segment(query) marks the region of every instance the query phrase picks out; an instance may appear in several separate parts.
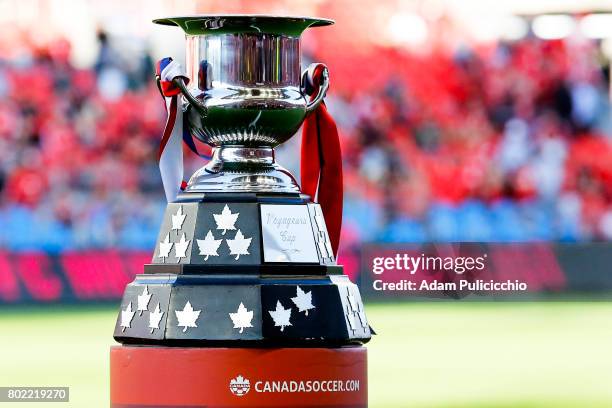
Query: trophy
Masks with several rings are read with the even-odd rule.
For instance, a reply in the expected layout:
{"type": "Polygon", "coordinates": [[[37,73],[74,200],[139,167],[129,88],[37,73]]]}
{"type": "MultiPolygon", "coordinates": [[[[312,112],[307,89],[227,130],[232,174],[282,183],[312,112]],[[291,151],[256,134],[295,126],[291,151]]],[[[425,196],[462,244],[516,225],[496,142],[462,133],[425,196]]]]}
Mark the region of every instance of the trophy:
{"type": "MultiPolygon", "coordinates": [[[[328,204],[314,202],[312,187],[336,176],[317,174],[308,183],[311,196],[303,193],[293,175],[275,161],[274,148],[291,138],[306,120],[304,132],[317,132],[327,116],[323,102],[330,81],[326,66],[315,63],[302,73],[300,65],[300,35],[306,28],[334,24],[330,19],[237,15],[172,17],[153,21],[158,24],[178,26],[186,32],[186,73],[176,61],[166,58],[158,66],[158,84],[166,103],[168,118],[158,156],[168,203],[151,263],[126,287],[113,337],[121,344],[111,350],[111,406],[367,406],[366,343],[372,335],[357,286],[351,283],[335,260],[339,230],[337,209],[341,207],[341,196],[333,198],[338,185],[318,193],[319,201],[327,199],[328,204]],[[212,158],[186,182],[182,180],[182,143],[197,151],[192,136],[212,147],[212,158]],[[332,217],[334,234],[327,233],[332,217]],[[273,381],[286,381],[286,387],[273,381]],[[159,382],[164,387],[150,387],[159,382]]],[[[314,143],[317,152],[339,142],[318,135],[314,143]]],[[[302,169],[325,160],[308,155],[302,157],[302,169]]],[[[338,160],[326,160],[340,167],[338,144],[338,160]]]]}

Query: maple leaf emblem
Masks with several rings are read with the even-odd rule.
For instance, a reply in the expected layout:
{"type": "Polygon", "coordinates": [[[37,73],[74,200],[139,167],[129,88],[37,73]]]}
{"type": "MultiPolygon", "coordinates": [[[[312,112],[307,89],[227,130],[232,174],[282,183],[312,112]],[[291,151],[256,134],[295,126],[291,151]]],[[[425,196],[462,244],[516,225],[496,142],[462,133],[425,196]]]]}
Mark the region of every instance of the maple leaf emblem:
{"type": "Polygon", "coordinates": [[[122,327],[122,331],[125,331],[126,328],[130,328],[131,326],[131,322],[133,318],[135,313],[132,309],[132,302],[131,302],[127,305],[126,309],[121,311],[121,322],[120,326],[122,327]]]}
{"type": "Polygon", "coordinates": [[[139,316],[142,316],[143,311],[145,311],[148,309],[148,305],[152,296],[148,291],[148,287],[146,284],[143,290],[143,293],[137,297],[138,308],[137,309],[139,312],[139,316]]]}
{"type": "Polygon", "coordinates": [[[354,313],[358,311],[357,301],[353,295],[349,294],[347,297],[349,303],[350,311],[354,313]]]}
{"type": "Polygon", "coordinates": [[[178,320],[177,327],[183,327],[182,332],[186,332],[189,327],[197,327],[196,321],[201,313],[201,310],[194,310],[192,306],[189,301],[187,301],[182,311],[178,310],[174,311],[178,320]]]}
{"type": "Polygon", "coordinates": [[[363,329],[367,328],[367,319],[363,310],[360,310],[358,313],[358,317],[361,323],[363,329]]]}
{"type": "Polygon", "coordinates": [[[250,381],[242,376],[243,375],[238,375],[236,378],[231,380],[229,387],[231,392],[235,395],[239,396],[239,397],[243,396],[249,392],[250,388],[250,381]]]}
{"type": "Polygon", "coordinates": [[[172,247],[174,244],[170,242],[169,233],[168,233],[163,241],[159,243],[159,253],[158,257],[163,259],[165,263],[165,258],[167,258],[168,257],[172,247]]]}
{"type": "Polygon", "coordinates": [[[236,260],[238,260],[241,255],[249,255],[248,249],[251,243],[252,238],[245,238],[240,229],[236,233],[235,239],[226,239],[228,245],[230,249],[230,255],[236,255],[236,260]]]}
{"type": "Polygon", "coordinates": [[[325,230],[323,218],[317,211],[317,213],[315,216],[315,220],[317,227],[319,231],[324,232],[325,230]]]}
{"type": "Polygon", "coordinates": [[[182,206],[179,206],[179,207],[176,214],[172,214],[171,216],[172,226],[172,230],[177,230],[177,231],[181,229],[186,217],[186,216],[183,212],[182,206]]]}
{"type": "Polygon", "coordinates": [[[155,329],[159,329],[159,324],[164,314],[165,313],[160,311],[160,304],[158,303],[154,311],[155,312],[150,312],[149,317],[149,328],[151,329],[151,333],[153,333],[155,329]]]}
{"type": "Polygon", "coordinates": [[[296,297],[292,297],[291,299],[296,306],[300,312],[305,312],[305,315],[308,316],[308,310],[315,308],[312,303],[312,291],[307,292],[303,291],[298,285],[297,290],[296,297]]]}
{"type": "Polygon", "coordinates": [[[346,313],[347,320],[349,324],[350,329],[354,332],[356,331],[356,323],[354,318],[354,314],[349,310],[347,310],[347,315],[346,313]]]}
{"type": "Polygon", "coordinates": [[[244,328],[253,327],[251,322],[253,317],[253,311],[248,311],[242,302],[241,302],[238,308],[236,313],[228,313],[234,325],[234,329],[240,329],[239,333],[243,333],[244,328]]]}
{"type": "Polygon", "coordinates": [[[324,258],[331,258],[331,254],[330,254],[326,245],[326,243],[324,240],[324,238],[320,238],[317,244],[321,253],[322,254],[324,258]]]}
{"type": "Polygon", "coordinates": [[[226,235],[225,234],[227,230],[235,230],[235,224],[240,213],[232,213],[228,205],[225,205],[221,213],[219,214],[213,214],[213,216],[217,225],[217,229],[222,230],[222,235],[226,235]]]}
{"type": "Polygon", "coordinates": [[[280,326],[280,331],[282,332],[286,326],[293,326],[290,322],[291,313],[291,309],[285,309],[279,301],[277,301],[276,310],[270,311],[269,312],[274,322],[276,327],[280,326]]]}
{"type": "Polygon", "coordinates": [[[216,240],[213,235],[211,230],[209,230],[204,240],[196,239],[199,250],[199,255],[204,255],[206,262],[210,256],[219,256],[217,252],[222,240],[216,240]]]}
{"type": "Polygon", "coordinates": [[[186,257],[186,252],[189,245],[190,241],[186,239],[185,233],[183,233],[179,242],[175,244],[175,249],[176,257],[180,263],[180,259],[186,257]]]}

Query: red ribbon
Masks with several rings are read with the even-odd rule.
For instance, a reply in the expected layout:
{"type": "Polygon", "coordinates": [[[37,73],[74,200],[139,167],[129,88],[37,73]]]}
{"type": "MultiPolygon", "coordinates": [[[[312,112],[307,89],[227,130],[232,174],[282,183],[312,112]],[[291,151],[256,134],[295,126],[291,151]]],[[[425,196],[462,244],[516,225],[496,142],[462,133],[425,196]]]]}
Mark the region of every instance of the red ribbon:
{"type": "MultiPolygon", "coordinates": [[[[339,137],[336,125],[323,102],[305,120],[302,133],[301,160],[301,183],[302,191],[320,204],[324,215],[333,251],[337,256],[341,230],[343,198],[343,183],[341,151],[339,137]]],[[[326,68],[323,64],[319,64],[314,68],[311,80],[314,90],[311,99],[318,94],[324,72],[326,68]]]]}
{"type": "Polygon", "coordinates": [[[157,158],[158,163],[172,133],[176,121],[177,109],[177,97],[175,96],[171,98],[170,108],[168,112],[168,117],[164,129],[163,136],[158,149],[157,158]]]}

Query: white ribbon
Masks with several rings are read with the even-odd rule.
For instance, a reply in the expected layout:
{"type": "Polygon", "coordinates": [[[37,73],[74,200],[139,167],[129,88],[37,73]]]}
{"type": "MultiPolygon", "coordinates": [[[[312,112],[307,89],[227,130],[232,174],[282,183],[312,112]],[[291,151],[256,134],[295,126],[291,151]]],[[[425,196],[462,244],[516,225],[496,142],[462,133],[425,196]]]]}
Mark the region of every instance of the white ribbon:
{"type": "MultiPolygon", "coordinates": [[[[159,159],[159,166],[166,197],[168,202],[174,202],[181,191],[184,173],[183,162],[183,118],[182,101],[180,95],[168,97],[164,97],[166,105],[166,110],[168,114],[164,136],[170,128],[170,135],[164,146],[159,159]],[[173,113],[175,116],[173,121],[172,119],[173,113]]],[[[162,82],[171,82],[177,77],[187,77],[180,64],[173,60],[163,70],[160,76],[162,82]]]]}

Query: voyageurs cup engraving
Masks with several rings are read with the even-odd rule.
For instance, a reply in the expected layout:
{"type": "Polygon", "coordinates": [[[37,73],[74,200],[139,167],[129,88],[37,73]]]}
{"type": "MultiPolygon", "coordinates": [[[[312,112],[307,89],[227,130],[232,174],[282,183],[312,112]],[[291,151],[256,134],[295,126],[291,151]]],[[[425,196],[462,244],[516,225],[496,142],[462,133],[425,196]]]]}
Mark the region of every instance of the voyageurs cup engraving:
{"type": "Polygon", "coordinates": [[[307,206],[283,205],[261,205],[261,220],[265,262],[318,262],[318,258],[315,241],[312,231],[311,219],[307,206]]]}
{"type": "Polygon", "coordinates": [[[292,247],[295,251],[299,252],[299,249],[294,246],[298,237],[293,226],[304,225],[309,225],[309,219],[303,216],[301,217],[280,217],[273,213],[267,212],[267,223],[276,227],[281,238],[281,241],[292,247]]]}

